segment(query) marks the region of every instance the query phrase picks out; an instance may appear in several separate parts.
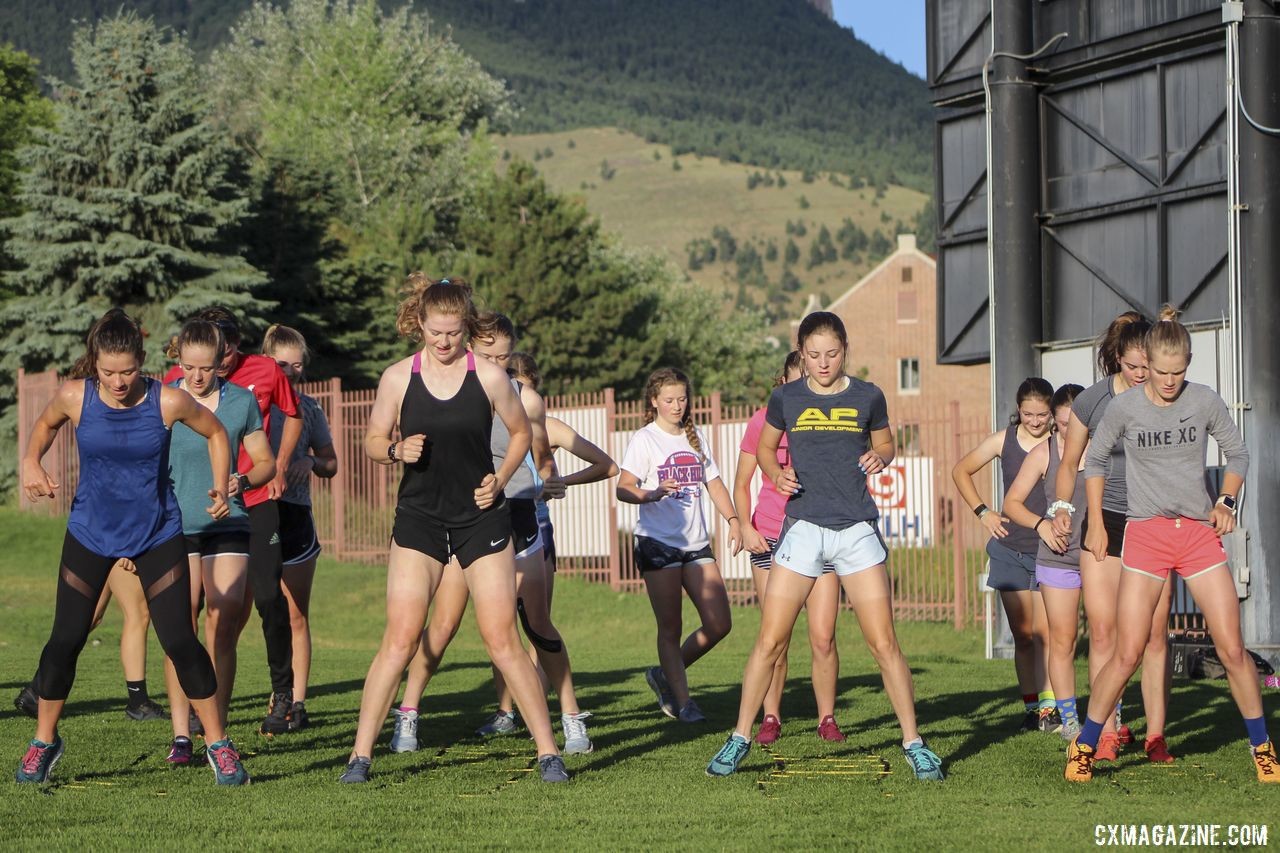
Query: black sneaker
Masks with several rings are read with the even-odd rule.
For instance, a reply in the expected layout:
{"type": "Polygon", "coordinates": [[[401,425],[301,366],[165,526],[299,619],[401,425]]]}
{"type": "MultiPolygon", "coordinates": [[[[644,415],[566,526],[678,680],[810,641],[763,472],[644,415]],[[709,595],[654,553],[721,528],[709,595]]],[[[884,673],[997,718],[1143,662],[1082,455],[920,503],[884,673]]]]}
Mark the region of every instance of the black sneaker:
{"type": "Polygon", "coordinates": [[[1026,712],[1022,720],[1018,729],[1019,733],[1023,733],[1039,731],[1040,723],[1040,715],[1038,709],[1033,709],[1026,712]]]}
{"type": "Polygon", "coordinates": [[[131,719],[137,721],[146,721],[158,719],[167,719],[168,715],[164,708],[152,700],[148,699],[135,706],[127,706],[124,713],[131,719]]]}
{"type": "Polygon", "coordinates": [[[14,700],[14,706],[18,711],[27,716],[34,719],[38,717],[38,696],[29,684],[21,688],[14,700]]]}
{"type": "Polygon", "coordinates": [[[1038,727],[1040,731],[1048,733],[1059,733],[1063,727],[1063,723],[1059,711],[1055,708],[1047,708],[1039,710],[1039,718],[1038,727]]]}
{"type": "Polygon", "coordinates": [[[309,726],[309,719],[303,701],[297,701],[292,704],[291,714],[295,729],[302,729],[309,726]]]}
{"type": "Polygon", "coordinates": [[[298,727],[292,713],[293,706],[292,691],[281,693],[273,693],[270,700],[268,713],[261,726],[260,733],[264,735],[275,735],[295,731],[298,727]]]}

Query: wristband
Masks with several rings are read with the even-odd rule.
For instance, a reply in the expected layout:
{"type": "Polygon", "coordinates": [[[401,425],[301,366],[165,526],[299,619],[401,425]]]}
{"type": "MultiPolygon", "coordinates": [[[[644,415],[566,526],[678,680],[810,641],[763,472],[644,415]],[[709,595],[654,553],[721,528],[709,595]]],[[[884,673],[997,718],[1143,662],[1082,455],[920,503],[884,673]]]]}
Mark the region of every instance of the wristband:
{"type": "Polygon", "coordinates": [[[1059,499],[1053,502],[1048,508],[1047,513],[1047,517],[1052,517],[1059,510],[1066,510],[1068,514],[1073,516],[1077,508],[1068,501],[1059,499]]]}
{"type": "Polygon", "coordinates": [[[989,507],[984,503],[980,503],[978,506],[973,509],[973,511],[976,517],[981,518],[985,513],[989,511],[989,507]]]}
{"type": "Polygon", "coordinates": [[[1038,533],[1039,528],[1041,524],[1048,520],[1047,518],[1042,518],[1038,520],[1033,528],[1034,531],[1038,533]]]}

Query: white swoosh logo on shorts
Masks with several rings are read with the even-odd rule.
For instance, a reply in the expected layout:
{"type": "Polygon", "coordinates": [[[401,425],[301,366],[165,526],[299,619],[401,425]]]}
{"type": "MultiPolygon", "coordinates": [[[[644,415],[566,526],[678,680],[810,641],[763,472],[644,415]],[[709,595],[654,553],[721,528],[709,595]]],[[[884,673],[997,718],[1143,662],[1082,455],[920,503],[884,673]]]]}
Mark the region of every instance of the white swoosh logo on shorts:
{"type": "Polygon", "coordinates": [[[491,547],[495,547],[502,544],[506,541],[505,537],[498,540],[492,541],[489,543],[491,547]]]}
{"type": "Polygon", "coordinates": [[[526,538],[526,544],[530,544],[538,539],[538,533],[533,535],[526,538]]]}

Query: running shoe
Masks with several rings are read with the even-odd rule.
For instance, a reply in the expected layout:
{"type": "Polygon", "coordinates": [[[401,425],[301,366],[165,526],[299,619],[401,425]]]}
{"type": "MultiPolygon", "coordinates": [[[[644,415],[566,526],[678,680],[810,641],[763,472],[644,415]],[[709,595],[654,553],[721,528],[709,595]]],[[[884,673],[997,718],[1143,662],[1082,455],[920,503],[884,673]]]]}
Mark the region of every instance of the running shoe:
{"type": "Polygon", "coordinates": [[[233,786],[246,785],[250,783],[250,777],[244,768],[239,754],[229,738],[225,738],[208,746],[206,753],[207,759],[214,772],[217,785],[233,786]]]}
{"type": "Polygon", "coordinates": [[[1043,732],[1048,733],[1055,733],[1061,730],[1063,723],[1059,711],[1055,708],[1045,708],[1038,711],[1038,729],[1043,732]]]}
{"type": "Polygon", "coordinates": [[[694,700],[691,697],[686,704],[679,711],[678,719],[684,723],[697,723],[706,722],[707,719],[694,700]]]}
{"type": "Polygon", "coordinates": [[[833,715],[828,715],[822,719],[818,729],[818,734],[821,739],[831,742],[843,742],[847,739],[840,729],[833,715]]]}
{"type": "Polygon", "coordinates": [[[1064,723],[1058,733],[1062,739],[1069,742],[1075,738],[1081,732],[1081,726],[1077,721],[1069,724],[1064,723]]]}
{"type": "Polygon", "coordinates": [[[180,736],[173,739],[172,745],[166,760],[170,765],[179,766],[187,766],[192,762],[193,756],[193,744],[190,738],[180,736]]]}
{"type": "Polygon", "coordinates": [[[538,758],[538,768],[541,781],[551,783],[567,782],[570,778],[561,756],[557,755],[545,755],[538,758]]]}
{"type": "MultiPolygon", "coordinates": [[[[45,743],[36,739],[32,739],[15,775],[16,783],[43,783],[49,781],[53,771],[64,753],[64,741],[56,734],[53,743],[45,743]]],[[[1261,770],[1258,777],[1261,778],[1261,770]]]]}
{"type": "Polygon", "coordinates": [[[1169,764],[1175,762],[1175,758],[1169,751],[1165,739],[1161,734],[1156,736],[1147,738],[1144,744],[1144,750],[1149,760],[1153,763],[1169,764]]]}
{"type": "Polygon", "coordinates": [[[189,712],[189,717],[188,721],[190,734],[193,736],[203,736],[204,732],[202,722],[193,710],[189,712]]]}
{"type": "Polygon", "coordinates": [[[1128,725],[1120,724],[1117,731],[1118,742],[1122,745],[1132,744],[1136,739],[1128,725]]]}
{"type": "Polygon", "coordinates": [[[148,721],[158,719],[168,719],[168,714],[164,708],[152,700],[148,699],[134,707],[127,706],[124,712],[127,717],[135,721],[148,721]]]}
{"type": "Polygon", "coordinates": [[[1067,759],[1064,775],[1065,779],[1070,782],[1088,782],[1092,780],[1093,774],[1093,765],[1095,758],[1096,750],[1085,744],[1080,744],[1077,736],[1068,744],[1067,759]]]}
{"type": "Polygon", "coordinates": [[[1117,760],[1120,746],[1120,742],[1116,733],[1108,732],[1104,732],[1101,736],[1097,746],[1094,761],[1113,761],[1117,760]]]}
{"type": "Polygon", "coordinates": [[[1276,749],[1269,739],[1266,743],[1253,749],[1252,753],[1257,772],[1257,777],[1260,783],[1280,783],[1280,761],[1277,757],[1276,749]]]}
{"type": "Polygon", "coordinates": [[[759,745],[768,745],[774,743],[780,738],[781,732],[781,726],[779,718],[774,715],[766,714],[763,719],[760,727],[756,735],[755,740],[759,745]]]}
{"type": "Polygon", "coordinates": [[[28,684],[21,689],[14,700],[14,707],[23,714],[33,719],[38,718],[38,697],[33,688],[28,684]]]}
{"type": "Polygon", "coordinates": [[[297,730],[297,726],[291,712],[293,707],[292,690],[280,693],[272,693],[269,705],[269,711],[260,728],[260,734],[271,736],[297,730]]]}
{"type": "Polygon", "coordinates": [[[562,715],[562,726],[565,737],[564,754],[568,755],[592,753],[594,747],[588,736],[585,720],[591,716],[590,712],[579,712],[579,713],[562,715]]]}
{"type": "Polygon", "coordinates": [[[903,748],[904,754],[912,768],[917,780],[942,781],[944,777],[941,759],[922,742],[903,748]]]}
{"type": "Polygon", "coordinates": [[[679,710],[676,704],[668,682],[659,666],[654,666],[647,669],[645,673],[646,681],[657,697],[659,708],[667,717],[678,718],[679,710]]]}
{"type": "Polygon", "coordinates": [[[734,732],[706,767],[706,775],[714,777],[725,777],[733,774],[749,751],[751,742],[734,732]]]}
{"type": "Polygon", "coordinates": [[[309,718],[303,701],[295,701],[292,706],[291,711],[291,715],[295,725],[295,729],[301,729],[309,727],[309,718]]]}
{"type": "Polygon", "coordinates": [[[1025,733],[1037,731],[1039,727],[1040,718],[1038,709],[1033,709],[1025,712],[1018,729],[1019,733],[1025,733]]]}
{"type": "Polygon", "coordinates": [[[483,737],[489,737],[514,733],[516,728],[515,715],[514,711],[504,711],[500,709],[490,716],[476,731],[476,735],[483,737]]]}
{"type": "Polygon", "coordinates": [[[365,783],[369,782],[369,773],[371,765],[371,758],[358,756],[349,761],[344,772],[339,778],[339,782],[344,784],[365,783]]]}
{"type": "Polygon", "coordinates": [[[394,728],[389,747],[393,753],[413,752],[418,750],[417,728],[419,716],[417,710],[402,711],[394,708],[393,712],[396,718],[394,728]]]}

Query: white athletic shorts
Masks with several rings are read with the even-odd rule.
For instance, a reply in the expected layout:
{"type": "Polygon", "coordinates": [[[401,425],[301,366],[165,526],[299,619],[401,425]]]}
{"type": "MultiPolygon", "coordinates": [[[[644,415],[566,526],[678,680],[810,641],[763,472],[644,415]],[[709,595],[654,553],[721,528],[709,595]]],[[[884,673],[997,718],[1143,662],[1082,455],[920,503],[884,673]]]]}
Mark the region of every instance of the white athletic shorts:
{"type": "Polygon", "coordinates": [[[773,559],[778,565],[814,579],[820,578],[825,563],[834,565],[836,573],[841,576],[853,574],[885,563],[889,554],[875,524],[863,521],[841,530],[824,528],[809,522],[788,517],[784,523],[773,559]]]}

